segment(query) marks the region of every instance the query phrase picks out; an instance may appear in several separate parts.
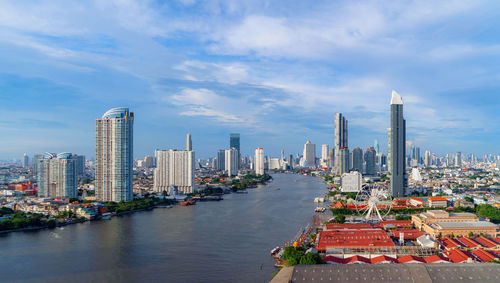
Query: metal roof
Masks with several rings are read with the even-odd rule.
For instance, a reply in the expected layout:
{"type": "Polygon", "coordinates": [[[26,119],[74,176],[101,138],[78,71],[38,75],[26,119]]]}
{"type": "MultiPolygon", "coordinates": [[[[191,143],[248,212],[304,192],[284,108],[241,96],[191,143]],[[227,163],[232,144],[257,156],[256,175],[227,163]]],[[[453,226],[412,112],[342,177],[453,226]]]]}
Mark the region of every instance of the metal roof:
{"type": "Polygon", "coordinates": [[[497,225],[487,221],[469,221],[465,222],[437,222],[437,226],[438,225],[443,228],[459,228],[478,227],[497,227],[497,225]]]}

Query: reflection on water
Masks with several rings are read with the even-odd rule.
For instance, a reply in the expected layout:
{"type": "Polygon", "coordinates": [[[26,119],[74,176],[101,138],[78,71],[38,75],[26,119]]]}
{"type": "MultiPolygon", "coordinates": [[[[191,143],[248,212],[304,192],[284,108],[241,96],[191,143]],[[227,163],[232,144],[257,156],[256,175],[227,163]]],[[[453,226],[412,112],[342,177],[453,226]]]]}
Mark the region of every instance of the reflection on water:
{"type": "Polygon", "coordinates": [[[114,282],[154,281],[183,282],[268,282],[275,270],[269,252],[273,248],[292,238],[301,227],[311,220],[314,208],[313,199],[325,192],[325,185],[319,178],[285,174],[273,175],[274,181],[268,185],[249,190],[249,194],[227,194],[221,202],[204,202],[188,207],[177,206],[170,209],[162,208],[115,218],[109,221],[90,222],[49,230],[14,233],[0,236],[0,281],[24,281],[71,282],[99,281],[114,282]]]}

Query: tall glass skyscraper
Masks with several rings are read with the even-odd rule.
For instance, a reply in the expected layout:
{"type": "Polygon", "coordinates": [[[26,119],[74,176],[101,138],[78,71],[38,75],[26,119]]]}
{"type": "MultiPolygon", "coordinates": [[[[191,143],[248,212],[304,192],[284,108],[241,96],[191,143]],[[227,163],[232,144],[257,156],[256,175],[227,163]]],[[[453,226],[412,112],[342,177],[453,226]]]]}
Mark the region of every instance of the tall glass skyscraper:
{"type": "Polygon", "coordinates": [[[231,133],[230,136],[230,144],[229,148],[231,149],[232,148],[236,149],[238,152],[237,163],[236,165],[239,170],[240,166],[241,153],[240,148],[240,134],[238,133],[231,133]]]}
{"type": "Polygon", "coordinates": [[[57,154],[51,153],[47,153],[37,160],[37,166],[38,170],[37,173],[38,195],[41,197],[50,197],[55,198],[68,197],[70,198],[77,197],[77,161],[76,156],[70,153],[63,153],[57,154]]]}
{"type": "Polygon", "coordinates": [[[335,172],[340,175],[349,170],[341,170],[341,166],[345,166],[345,160],[341,160],[340,156],[341,152],[340,149],[344,148],[348,150],[348,122],[342,114],[343,113],[335,113],[335,123],[334,146],[334,151],[335,157],[334,161],[335,165],[335,172]]]}
{"type": "Polygon", "coordinates": [[[133,132],[134,114],[127,108],[113,108],[106,112],[101,119],[96,119],[96,166],[95,164],[96,196],[99,201],[129,201],[133,199],[133,132]]]}
{"type": "Polygon", "coordinates": [[[406,144],[406,122],[403,115],[403,101],[400,95],[395,91],[392,92],[391,107],[391,126],[389,130],[389,162],[390,184],[393,197],[401,197],[406,195],[406,190],[407,182],[405,158],[406,152],[405,148],[406,144]]]}

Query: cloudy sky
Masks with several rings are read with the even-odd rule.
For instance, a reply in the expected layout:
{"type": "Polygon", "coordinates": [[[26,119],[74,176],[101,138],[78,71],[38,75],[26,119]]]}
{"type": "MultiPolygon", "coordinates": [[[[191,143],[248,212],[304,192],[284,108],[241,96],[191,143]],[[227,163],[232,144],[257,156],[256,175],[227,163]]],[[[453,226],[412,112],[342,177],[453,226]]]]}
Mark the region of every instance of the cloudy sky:
{"type": "Polygon", "coordinates": [[[200,1],[195,0],[163,1],[101,0],[91,1],[13,1],[0,1],[0,158],[19,158],[23,153],[56,152],[68,151],[93,156],[95,120],[111,107],[126,106],[135,112],[135,157],[141,157],[159,148],[183,148],[186,133],[192,131],[194,147],[199,157],[214,156],[217,149],[228,148],[229,132],[240,132],[243,154],[250,154],[255,147],[264,147],[266,155],[278,155],[281,147],[288,153],[300,152],[307,138],[318,145],[333,142],[333,119],[335,112],[343,112],[349,121],[349,146],[367,148],[377,138],[386,149],[391,90],[396,89],[403,97],[407,122],[407,138],[416,145],[440,154],[459,151],[478,154],[499,153],[500,91],[500,22],[498,1],[263,1],[254,0],[200,1]]]}

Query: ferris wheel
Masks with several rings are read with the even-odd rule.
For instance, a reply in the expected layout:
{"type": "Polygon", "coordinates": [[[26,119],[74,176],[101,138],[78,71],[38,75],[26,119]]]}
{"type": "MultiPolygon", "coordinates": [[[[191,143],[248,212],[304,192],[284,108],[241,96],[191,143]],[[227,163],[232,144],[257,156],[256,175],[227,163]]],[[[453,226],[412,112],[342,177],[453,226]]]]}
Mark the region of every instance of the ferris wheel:
{"type": "Polygon", "coordinates": [[[392,198],[391,193],[388,187],[381,185],[368,184],[364,184],[361,189],[357,194],[356,199],[354,202],[358,215],[362,216],[366,221],[374,220],[378,220],[382,221],[389,213],[392,207],[392,198]]]}

